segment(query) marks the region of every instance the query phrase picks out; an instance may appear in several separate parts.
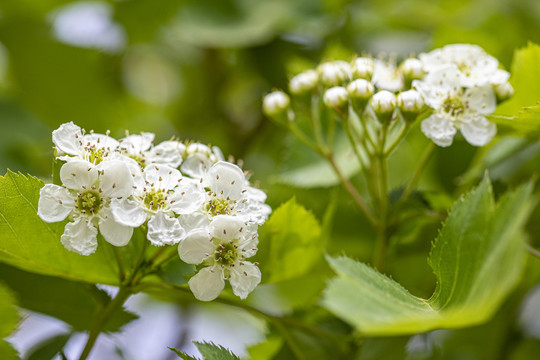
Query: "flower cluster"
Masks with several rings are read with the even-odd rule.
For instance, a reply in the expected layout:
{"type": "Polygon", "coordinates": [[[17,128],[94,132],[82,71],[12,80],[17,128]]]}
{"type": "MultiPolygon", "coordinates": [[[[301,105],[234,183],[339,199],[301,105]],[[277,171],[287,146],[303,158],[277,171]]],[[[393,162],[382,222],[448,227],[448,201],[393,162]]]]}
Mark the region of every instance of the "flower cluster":
{"type": "Polygon", "coordinates": [[[106,134],[87,133],[75,124],[66,122],[53,132],[52,139],[56,147],[57,158],[63,162],[60,171],[61,185],[47,184],[41,189],[37,213],[45,222],[57,222],[69,219],[60,241],[67,249],[83,255],[90,255],[96,251],[98,230],[107,242],[115,246],[125,246],[131,239],[135,228],[142,227],[153,246],[177,245],[180,258],[187,263],[199,265],[199,272],[188,281],[195,297],[201,300],[213,300],[224,288],[225,280],[229,280],[236,295],[244,299],[260,281],[261,275],[257,266],[245,260],[256,253],[258,241],[257,228],[263,224],[272,210],[265,204],[266,194],[250,185],[240,167],[225,160],[219,148],[195,143],[184,143],[173,139],[154,146],[154,134],[147,132],[117,140],[106,134]]]}
{"type": "MultiPolygon", "coordinates": [[[[422,121],[420,130],[438,146],[450,146],[458,129],[471,145],[482,146],[490,142],[496,133],[496,126],[487,119],[486,115],[493,113],[498,102],[502,102],[513,95],[513,90],[508,81],[509,73],[501,69],[497,60],[476,45],[456,44],[421,54],[416,58],[408,58],[397,64],[391,60],[384,60],[367,57],[358,57],[350,62],[340,60],[322,63],[315,69],[308,70],[293,77],[289,84],[290,93],[295,101],[303,101],[307,95],[321,94],[324,105],[345,114],[352,107],[359,115],[370,114],[367,118],[375,116],[381,124],[401,117],[406,122],[413,122],[422,112],[430,115],[422,121]]],[[[293,103],[287,94],[281,91],[274,91],[265,97],[263,105],[264,113],[280,122],[294,120],[293,103]]]]}

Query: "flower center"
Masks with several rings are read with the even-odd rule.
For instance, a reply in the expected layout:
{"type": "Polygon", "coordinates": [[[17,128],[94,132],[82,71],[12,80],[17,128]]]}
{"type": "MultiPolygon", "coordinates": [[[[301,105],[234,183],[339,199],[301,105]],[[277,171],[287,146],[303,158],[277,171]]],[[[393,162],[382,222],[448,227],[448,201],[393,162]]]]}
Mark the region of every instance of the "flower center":
{"type": "Polygon", "coordinates": [[[465,111],[467,107],[465,103],[458,97],[450,97],[443,103],[442,107],[444,111],[452,116],[456,117],[460,115],[465,111]]]}
{"type": "Polygon", "coordinates": [[[215,252],[214,256],[217,263],[223,266],[229,266],[235,262],[237,258],[237,251],[234,244],[234,241],[227,243],[219,244],[215,252]]]}
{"type": "Polygon", "coordinates": [[[77,202],[78,208],[82,213],[89,213],[96,214],[99,210],[102,203],[102,200],[98,192],[94,191],[88,191],[84,193],[79,194],[77,202]]]}
{"type": "Polygon", "coordinates": [[[157,211],[160,207],[164,205],[166,200],[166,194],[162,191],[164,190],[152,190],[151,192],[147,193],[147,194],[144,199],[144,203],[147,208],[153,211],[157,211]]]}
{"type": "Polygon", "coordinates": [[[207,211],[212,217],[218,215],[224,215],[224,214],[228,215],[233,210],[233,206],[231,205],[231,201],[226,199],[216,197],[216,198],[211,199],[207,204],[206,209],[207,211]]]}
{"type": "Polygon", "coordinates": [[[142,154],[138,154],[136,155],[129,155],[129,157],[135,160],[139,165],[142,169],[144,169],[146,165],[146,161],[143,155],[142,154]]]}
{"type": "Polygon", "coordinates": [[[89,153],[89,162],[90,162],[96,165],[102,162],[104,158],[107,154],[107,151],[103,148],[99,148],[95,146],[90,146],[92,147],[86,149],[89,153]]]}
{"type": "Polygon", "coordinates": [[[470,76],[471,72],[471,67],[468,63],[464,62],[459,62],[457,65],[460,72],[467,76],[470,76]]]}

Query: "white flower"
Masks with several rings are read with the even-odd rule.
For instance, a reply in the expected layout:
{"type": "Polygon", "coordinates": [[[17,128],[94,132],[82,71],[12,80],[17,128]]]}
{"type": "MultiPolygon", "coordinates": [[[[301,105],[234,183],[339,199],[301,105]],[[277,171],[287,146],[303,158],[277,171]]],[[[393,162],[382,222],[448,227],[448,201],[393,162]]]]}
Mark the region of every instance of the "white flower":
{"type": "Polygon", "coordinates": [[[208,230],[198,230],[189,234],[179,245],[178,250],[180,258],[185,262],[191,264],[203,264],[205,267],[189,280],[188,284],[196,298],[203,301],[210,301],[218,297],[225,285],[225,280],[229,280],[235,295],[244,300],[254,288],[261,282],[261,272],[255,264],[244,260],[256,254],[258,241],[257,233],[239,218],[225,215],[217,215],[212,221],[208,230]]]}
{"type": "Polygon", "coordinates": [[[336,86],[341,85],[345,82],[351,78],[351,69],[350,64],[344,61],[338,60],[336,61],[328,62],[320,64],[317,70],[319,74],[322,84],[326,86],[336,86]]]}
{"type": "Polygon", "coordinates": [[[509,77],[509,73],[499,68],[499,64],[498,60],[488,54],[480,47],[476,45],[464,44],[452,44],[439,49],[436,49],[428,53],[424,53],[419,55],[420,60],[424,63],[424,68],[428,73],[454,64],[459,70],[462,75],[460,84],[464,87],[469,87],[501,84],[507,81],[509,77]]]}
{"type": "Polygon", "coordinates": [[[275,91],[270,93],[264,97],[263,102],[263,110],[267,116],[274,116],[279,115],[287,111],[290,105],[290,100],[288,95],[281,91],[275,91]]]}
{"type": "Polygon", "coordinates": [[[434,109],[434,113],[422,122],[421,128],[425,135],[434,141],[437,145],[445,147],[451,145],[455,133],[458,129],[470,144],[477,146],[483,146],[490,142],[496,133],[496,126],[487,120],[484,116],[492,113],[496,106],[496,99],[491,85],[466,88],[461,87],[463,75],[454,64],[431,72],[426,77],[423,81],[414,81],[413,85],[422,94],[427,105],[434,109]]]}
{"type": "Polygon", "coordinates": [[[348,102],[349,95],[346,88],[340,86],[336,86],[329,89],[325,91],[324,98],[324,102],[326,106],[332,108],[337,107],[341,107],[345,106],[348,102]]]}
{"type": "Polygon", "coordinates": [[[372,98],[370,104],[373,109],[377,115],[382,116],[386,116],[391,115],[394,110],[396,106],[396,98],[394,94],[389,91],[383,90],[376,93],[372,98]]]}
{"type": "Polygon", "coordinates": [[[421,94],[415,90],[409,90],[399,94],[397,98],[397,104],[401,111],[408,113],[417,113],[421,111],[424,105],[424,101],[421,94]]]}
{"type": "Polygon", "coordinates": [[[118,160],[114,160],[103,162],[96,166],[85,160],[74,159],[63,165],[60,170],[60,177],[64,186],[49,184],[45,185],[40,191],[40,197],[38,205],[38,214],[43,221],[50,222],[57,222],[69,217],[74,220],[66,225],[61,241],[67,249],[83,255],[88,255],[96,251],[97,245],[97,226],[105,240],[116,246],[122,246],[127,244],[131,238],[133,231],[133,227],[121,225],[115,221],[109,207],[111,199],[130,197],[133,184],[133,177],[125,162],[118,160]]]}
{"type": "Polygon", "coordinates": [[[512,97],[514,93],[514,90],[512,86],[509,82],[505,82],[505,83],[494,85],[494,90],[498,101],[501,102],[506,100],[512,97]]]}
{"type": "Polygon", "coordinates": [[[319,80],[319,76],[316,70],[308,70],[295,76],[290,80],[289,87],[291,93],[296,95],[303,94],[312,90],[317,86],[319,80]]]}
{"type": "Polygon", "coordinates": [[[347,85],[347,90],[351,98],[356,99],[367,101],[374,93],[374,86],[368,81],[364,79],[356,79],[347,85]]]}
{"type": "Polygon", "coordinates": [[[205,200],[205,195],[203,190],[197,182],[188,178],[183,178],[179,170],[163,165],[152,164],[146,168],[144,174],[144,181],[135,183],[132,198],[115,199],[111,200],[111,209],[115,219],[118,223],[132,227],[138,227],[148,220],[148,230],[147,237],[150,242],[157,246],[177,244],[185,235],[185,231],[174,214],[190,214],[199,209],[205,200]]]}
{"type": "Polygon", "coordinates": [[[199,180],[204,177],[210,167],[216,163],[216,162],[224,160],[224,156],[219,148],[215,146],[211,147],[197,143],[192,143],[187,148],[184,154],[185,158],[180,168],[181,172],[195,179],[199,180]]]}
{"type": "Polygon", "coordinates": [[[144,132],[139,135],[129,135],[119,140],[119,144],[118,148],[122,153],[136,161],[143,168],[150,164],[161,164],[176,168],[182,163],[183,155],[186,149],[185,145],[177,141],[165,141],[154,147],[153,143],[155,135],[152,133],[144,133],[144,132]]]}
{"type": "Polygon", "coordinates": [[[371,78],[374,71],[375,63],[372,58],[364,57],[359,57],[353,62],[351,70],[353,78],[367,79],[371,78]]]}
{"type": "Polygon", "coordinates": [[[394,65],[380,60],[375,61],[374,71],[372,76],[371,81],[379,90],[386,90],[391,92],[395,92],[403,90],[404,84],[403,76],[401,73],[394,65]]]}
{"type": "Polygon", "coordinates": [[[409,58],[404,60],[400,66],[401,71],[403,75],[409,80],[416,79],[421,79],[424,75],[423,64],[421,60],[414,58],[409,58]]]}
{"type": "Polygon", "coordinates": [[[119,144],[118,141],[107,135],[101,134],[96,134],[92,133],[83,135],[81,128],[72,122],[62,124],[59,128],[53,131],[52,135],[52,139],[58,150],[59,154],[58,158],[64,161],[70,161],[76,159],[85,160],[96,165],[105,160],[112,159],[119,144]]]}

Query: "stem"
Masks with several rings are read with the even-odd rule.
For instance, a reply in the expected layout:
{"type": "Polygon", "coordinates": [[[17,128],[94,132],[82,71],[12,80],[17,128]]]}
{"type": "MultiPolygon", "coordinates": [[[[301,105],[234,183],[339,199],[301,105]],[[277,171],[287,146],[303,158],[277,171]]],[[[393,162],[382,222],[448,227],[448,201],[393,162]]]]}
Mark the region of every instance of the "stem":
{"type": "Polygon", "coordinates": [[[388,156],[395,148],[399,144],[406,134],[410,126],[409,122],[406,122],[404,126],[402,126],[398,135],[397,136],[384,152],[385,156],[388,156]]]}
{"type": "Polygon", "coordinates": [[[388,191],[387,166],[385,152],[385,147],[389,124],[385,123],[382,128],[379,146],[379,150],[376,156],[379,178],[379,211],[378,216],[379,220],[377,228],[377,235],[373,257],[373,261],[374,265],[379,271],[383,271],[385,257],[388,245],[388,208],[389,204],[388,191]]]}
{"type": "Polygon", "coordinates": [[[120,283],[121,283],[125,280],[126,274],[125,269],[122,258],[121,258],[119,250],[116,246],[112,246],[118,266],[119,270],[119,275],[120,283]]]}
{"type": "Polygon", "coordinates": [[[313,150],[318,153],[322,153],[321,152],[317,145],[299,129],[295,122],[288,122],[288,128],[298,140],[299,140],[313,150]]]}
{"type": "Polygon", "coordinates": [[[364,170],[367,170],[368,165],[367,164],[364,160],[359,151],[355,140],[351,131],[351,125],[348,119],[349,118],[342,118],[343,126],[344,129],[353,150],[357,159],[364,170]]]}
{"type": "Polygon", "coordinates": [[[411,180],[405,189],[401,200],[406,201],[416,186],[424,169],[431,157],[435,148],[435,144],[431,141],[430,143],[423,153],[418,165],[413,176],[411,180]]]}
{"type": "Polygon", "coordinates": [[[98,337],[102,330],[109,320],[114,312],[121,308],[127,299],[131,296],[132,292],[129,287],[120,287],[119,291],[115,298],[108,304],[100,314],[98,314],[91,330],[85,346],[78,360],[85,360],[89,355],[98,337]]]}
{"type": "Polygon", "coordinates": [[[316,143],[320,149],[325,149],[325,146],[322,133],[320,117],[319,104],[319,98],[317,95],[313,95],[312,98],[311,110],[311,114],[310,118],[312,122],[313,129],[316,143]]]}
{"type": "Polygon", "coordinates": [[[326,154],[327,159],[347,191],[355,202],[364,213],[368,220],[375,226],[377,225],[377,219],[375,218],[360,194],[338,167],[332,154],[326,154]]]}
{"type": "Polygon", "coordinates": [[[528,244],[526,244],[526,251],[533,256],[539,259],[540,259],[540,251],[537,250],[530,245],[528,244]]]}

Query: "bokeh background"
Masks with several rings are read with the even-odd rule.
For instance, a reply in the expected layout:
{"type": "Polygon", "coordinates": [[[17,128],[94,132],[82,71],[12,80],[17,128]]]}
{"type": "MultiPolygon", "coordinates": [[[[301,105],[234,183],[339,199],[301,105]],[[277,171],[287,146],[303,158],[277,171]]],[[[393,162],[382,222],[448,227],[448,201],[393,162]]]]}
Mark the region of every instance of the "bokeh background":
{"type": "MultiPolygon", "coordinates": [[[[295,186],[301,183],[293,169],[318,161],[315,156],[300,146],[284,131],[262,116],[261,98],[274,88],[287,88],[287,81],[292,75],[325,59],[350,59],[353,54],[384,54],[398,59],[450,43],[476,43],[500,60],[503,67],[509,69],[515,49],[525,46],[530,41],[540,43],[540,3],[536,0],[356,0],[136,0],[108,1],[20,0],[0,0],[0,174],[10,169],[50,180],[52,161],[51,131],[64,122],[72,121],[84,128],[122,137],[127,128],[131,133],[154,131],[158,142],[175,136],[220,146],[224,153],[243,160],[245,169],[253,170],[252,180],[269,194],[268,203],[274,207],[293,196],[321,219],[332,198],[339,206],[328,252],[339,252],[346,248],[349,255],[363,259],[370,256],[372,243],[357,240],[373,234],[357,234],[363,225],[357,221],[359,214],[344,193],[324,181],[299,188],[295,186]]],[[[451,151],[439,149],[422,185],[451,194],[458,190],[456,179],[466,171],[477,150],[463,142],[456,142],[451,151]]],[[[421,136],[411,135],[409,151],[394,161],[393,185],[404,181],[426,140],[421,136]]],[[[523,178],[540,169],[538,145],[527,143],[527,153],[519,168],[513,167],[513,180],[523,178]]],[[[434,284],[417,281],[429,268],[427,263],[398,278],[420,295],[428,294],[434,284]]],[[[405,249],[396,266],[405,266],[427,256],[430,241],[415,244],[412,234],[410,241],[414,254],[408,257],[405,249]]],[[[429,239],[436,232],[437,224],[421,228],[429,239]]]]}

